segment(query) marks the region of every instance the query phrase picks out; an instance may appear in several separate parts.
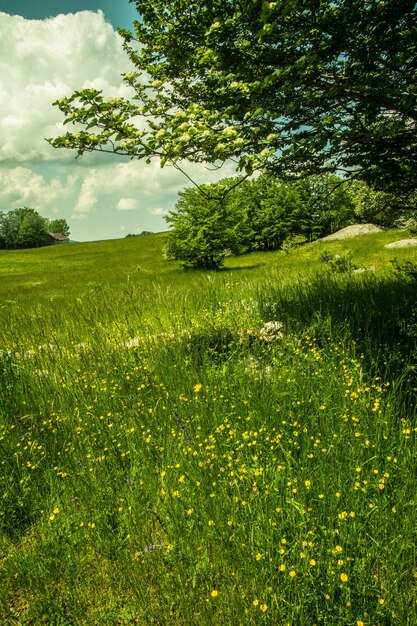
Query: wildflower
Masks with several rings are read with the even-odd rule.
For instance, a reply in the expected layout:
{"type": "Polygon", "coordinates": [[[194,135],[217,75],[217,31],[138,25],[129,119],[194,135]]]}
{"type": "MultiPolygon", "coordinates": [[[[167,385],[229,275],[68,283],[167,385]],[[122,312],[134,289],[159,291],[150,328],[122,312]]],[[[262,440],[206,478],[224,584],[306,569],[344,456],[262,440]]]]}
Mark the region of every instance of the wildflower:
{"type": "Polygon", "coordinates": [[[315,559],[311,559],[309,562],[312,567],[316,566],[316,561],[315,559]]]}
{"type": "Polygon", "coordinates": [[[289,575],[291,578],[295,578],[297,574],[296,574],[295,570],[291,570],[289,573],[289,575]]]}
{"type": "Polygon", "coordinates": [[[259,604],[259,600],[257,599],[256,598],[253,602],[253,606],[257,607],[259,604]]]}
{"type": "Polygon", "coordinates": [[[348,581],[348,575],[344,573],[341,573],[340,576],[340,578],[343,583],[347,583],[348,581]]]}
{"type": "Polygon", "coordinates": [[[269,607],[265,604],[263,604],[260,606],[260,610],[263,612],[266,612],[268,608],[269,607]]]}
{"type": "Polygon", "coordinates": [[[281,340],[283,337],[282,328],[283,330],[283,323],[276,321],[270,321],[265,323],[261,329],[260,328],[259,335],[260,339],[266,342],[271,342],[275,340],[281,340]]]}
{"type": "Polygon", "coordinates": [[[279,570],[280,572],[284,572],[286,568],[285,564],[280,564],[279,566],[279,570]]]}
{"type": "Polygon", "coordinates": [[[194,392],[196,393],[200,392],[201,388],[202,390],[202,385],[203,384],[199,383],[194,386],[194,392]]]}
{"type": "Polygon", "coordinates": [[[217,597],[219,592],[217,592],[219,591],[215,589],[211,591],[211,597],[213,598],[217,597]]]}
{"type": "Polygon", "coordinates": [[[255,558],[256,558],[257,561],[260,561],[263,557],[263,555],[259,553],[257,553],[255,558]]]}

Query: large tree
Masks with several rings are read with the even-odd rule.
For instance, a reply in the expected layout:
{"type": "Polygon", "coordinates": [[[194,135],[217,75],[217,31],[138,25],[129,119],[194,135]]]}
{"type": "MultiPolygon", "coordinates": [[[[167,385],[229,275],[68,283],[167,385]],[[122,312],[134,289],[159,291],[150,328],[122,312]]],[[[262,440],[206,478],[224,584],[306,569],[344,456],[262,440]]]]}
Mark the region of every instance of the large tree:
{"type": "Polygon", "coordinates": [[[0,246],[8,249],[31,248],[39,247],[47,244],[48,240],[48,220],[37,213],[34,209],[27,207],[20,207],[5,213],[0,213],[0,246]]]}
{"type": "Polygon", "coordinates": [[[59,219],[49,220],[41,216],[38,212],[31,208],[27,207],[20,207],[5,213],[0,210],[0,248],[10,249],[29,248],[33,248],[43,246],[50,243],[50,238],[48,233],[61,233],[67,236],[69,235],[69,227],[66,219],[59,219]]]}
{"type": "Polygon", "coordinates": [[[70,233],[70,228],[65,218],[56,218],[58,219],[48,220],[48,231],[51,233],[59,233],[64,235],[68,237],[70,233]]]}
{"type": "Polygon", "coordinates": [[[136,0],[136,6],[141,18],[134,25],[134,34],[123,31],[126,49],[137,71],[126,73],[123,78],[134,90],[136,100],[107,98],[94,88],[80,91],[56,103],[66,116],[66,121],[77,124],[75,132],[50,140],[54,147],[76,148],[79,154],[93,150],[105,150],[139,158],[160,157],[162,163],[178,164],[181,159],[213,162],[234,158],[240,171],[250,173],[257,169],[269,170],[280,175],[341,171],[368,181],[382,189],[399,188],[406,192],[416,187],[415,166],[417,158],[417,8],[413,0],[278,0],[271,2],[259,0],[171,0],[136,0]]]}
{"type": "Polygon", "coordinates": [[[185,267],[216,270],[222,266],[227,253],[238,254],[248,250],[250,238],[252,233],[247,217],[245,204],[233,202],[233,195],[228,195],[227,199],[218,199],[226,195],[225,191],[231,191],[237,187],[238,179],[224,179],[213,185],[203,185],[201,189],[189,188],[179,192],[179,199],[174,210],[169,213],[165,218],[171,229],[167,236],[166,252],[168,257],[180,260],[185,267]]]}

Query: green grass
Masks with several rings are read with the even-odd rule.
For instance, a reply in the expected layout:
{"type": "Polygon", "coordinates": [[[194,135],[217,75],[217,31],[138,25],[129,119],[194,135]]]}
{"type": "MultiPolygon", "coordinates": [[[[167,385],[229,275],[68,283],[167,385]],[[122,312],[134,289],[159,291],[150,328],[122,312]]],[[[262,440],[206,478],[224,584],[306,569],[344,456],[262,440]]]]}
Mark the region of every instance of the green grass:
{"type": "Polygon", "coordinates": [[[412,625],[416,618],[416,434],[417,287],[411,276],[393,272],[389,260],[417,261],[413,249],[387,250],[383,244],[406,236],[396,231],[336,242],[320,242],[289,253],[260,253],[227,259],[225,270],[215,273],[181,270],[177,263],[162,259],[163,235],[0,254],[0,579],[0,623],[15,625],[212,625],[412,625]],[[332,275],[318,259],[325,248],[336,255],[350,251],[356,265],[376,268],[363,274],[332,275]]]}

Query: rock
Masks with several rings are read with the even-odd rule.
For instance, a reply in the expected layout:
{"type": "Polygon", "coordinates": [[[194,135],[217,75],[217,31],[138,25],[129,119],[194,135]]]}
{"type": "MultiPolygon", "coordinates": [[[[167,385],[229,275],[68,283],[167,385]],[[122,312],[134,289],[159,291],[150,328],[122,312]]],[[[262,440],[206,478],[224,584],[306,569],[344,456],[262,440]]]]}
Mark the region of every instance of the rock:
{"type": "Polygon", "coordinates": [[[401,248],[417,246],[417,239],[403,239],[405,240],[401,240],[387,244],[386,243],[385,248],[390,248],[388,249],[395,248],[401,248]]]}
{"type": "Polygon", "coordinates": [[[384,229],[378,226],[371,224],[356,224],[344,228],[332,234],[322,238],[321,241],[324,241],[344,239],[355,237],[359,235],[371,234],[384,231],[384,229]]]}
{"type": "Polygon", "coordinates": [[[364,273],[367,272],[375,272],[376,269],[375,266],[370,266],[366,267],[362,267],[355,269],[353,273],[358,274],[364,273]]]}

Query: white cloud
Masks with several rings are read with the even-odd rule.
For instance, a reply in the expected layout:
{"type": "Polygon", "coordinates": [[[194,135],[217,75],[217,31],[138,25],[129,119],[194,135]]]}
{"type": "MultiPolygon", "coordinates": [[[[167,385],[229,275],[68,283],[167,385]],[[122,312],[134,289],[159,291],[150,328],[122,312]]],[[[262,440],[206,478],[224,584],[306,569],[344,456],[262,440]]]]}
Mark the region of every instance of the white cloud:
{"type": "MultiPolygon", "coordinates": [[[[129,97],[129,89],[122,81],[120,74],[131,69],[129,59],[123,50],[121,40],[101,13],[85,11],[44,20],[30,20],[0,12],[0,210],[8,210],[20,206],[30,206],[46,217],[62,217],[67,219],[71,227],[71,236],[77,240],[105,239],[120,235],[122,228],[130,232],[167,230],[163,216],[175,207],[178,191],[192,184],[182,173],[173,167],[160,168],[156,159],[149,166],[142,162],[121,159],[112,155],[96,153],[86,155],[75,161],[75,151],[53,149],[43,138],[66,133],[62,113],[51,105],[53,101],[85,87],[101,88],[106,97],[129,97]]],[[[219,171],[211,171],[198,164],[184,164],[184,171],[199,184],[214,181],[234,173],[231,163],[219,171]]]]}
{"type": "Polygon", "coordinates": [[[13,169],[0,169],[0,207],[11,208],[22,206],[29,206],[36,209],[43,215],[47,217],[59,212],[60,205],[71,197],[75,191],[77,177],[73,175],[67,176],[63,182],[57,178],[47,180],[41,175],[34,172],[26,167],[17,167],[13,169]]]}
{"type": "Polygon", "coordinates": [[[149,208],[148,211],[149,214],[157,216],[162,216],[166,214],[167,214],[168,210],[164,208],[158,207],[156,208],[149,208]]]}
{"type": "MultiPolygon", "coordinates": [[[[119,211],[146,210],[150,215],[161,216],[174,207],[178,192],[190,183],[184,175],[173,167],[160,168],[159,163],[155,161],[148,165],[138,161],[128,161],[112,162],[97,168],[84,168],[83,173],[83,181],[78,199],[75,206],[75,213],[90,213],[104,206],[115,207],[119,211]]],[[[210,172],[200,164],[190,164],[186,166],[188,175],[198,183],[214,181],[219,179],[219,172],[210,172]]],[[[231,165],[222,171],[221,177],[234,174],[231,165]]]]}
{"type": "Polygon", "coordinates": [[[135,210],[137,207],[137,201],[133,198],[121,198],[117,204],[116,209],[120,211],[128,211],[135,210]]]}
{"type": "Polygon", "coordinates": [[[62,15],[46,20],[27,20],[21,17],[0,13],[0,135],[2,139],[0,146],[0,161],[68,160],[75,155],[67,150],[54,150],[43,138],[50,136],[56,136],[67,129],[62,125],[63,115],[51,102],[84,87],[95,87],[104,91],[107,96],[128,96],[129,88],[123,84],[120,74],[130,69],[130,62],[122,47],[121,38],[105,20],[102,12],[83,11],[75,14],[62,15]]]}

